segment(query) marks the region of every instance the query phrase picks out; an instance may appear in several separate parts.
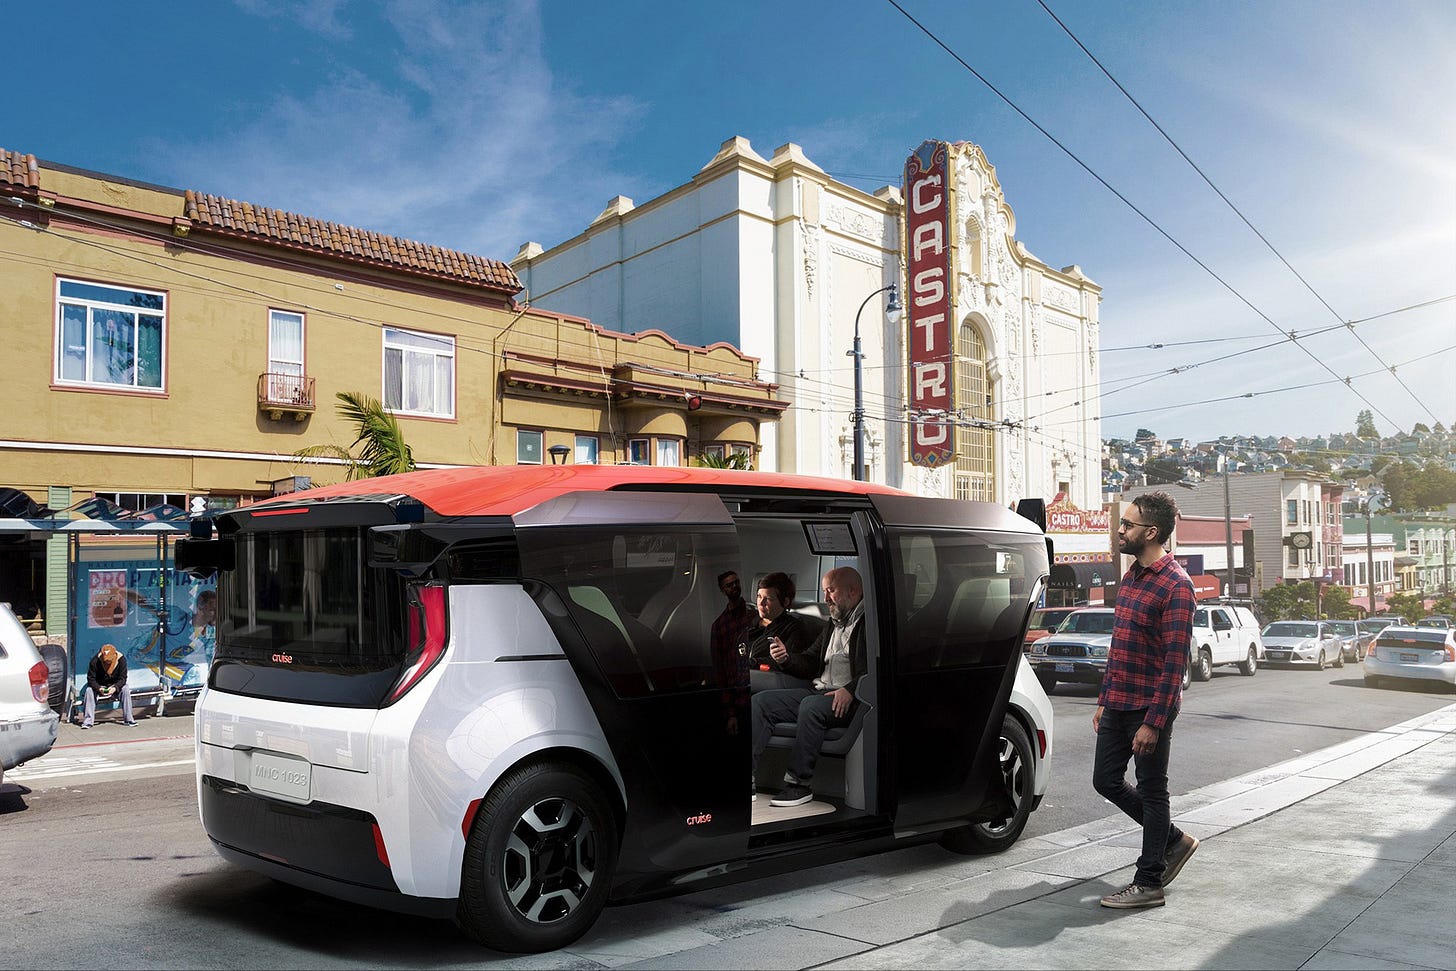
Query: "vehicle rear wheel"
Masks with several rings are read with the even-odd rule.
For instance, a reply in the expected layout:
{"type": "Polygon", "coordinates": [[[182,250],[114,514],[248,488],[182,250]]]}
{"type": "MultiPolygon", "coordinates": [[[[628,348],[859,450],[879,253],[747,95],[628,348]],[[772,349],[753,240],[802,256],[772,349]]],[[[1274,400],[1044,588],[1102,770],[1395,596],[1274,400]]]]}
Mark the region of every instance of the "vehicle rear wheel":
{"type": "Polygon", "coordinates": [[[959,854],[977,854],[1001,852],[1013,845],[1025,829],[1035,798],[1035,763],[1031,742],[1021,723],[1014,716],[1006,715],[997,748],[1002,780],[1012,799],[1014,809],[1010,815],[1002,819],[968,825],[943,833],[940,842],[946,848],[959,854]]]}
{"type": "Polygon", "coordinates": [[[1201,682],[1211,681],[1213,664],[1210,651],[1206,648],[1201,648],[1195,663],[1194,677],[1201,682]]]}
{"type": "Polygon", "coordinates": [[[538,952],[565,947],[589,929],[607,902],[618,850],[617,823],[608,800],[595,782],[571,764],[540,763],[523,766],[505,775],[482,804],[466,844],[456,922],[467,935],[488,947],[509,952],[538,952]]]}
{"type": "Polygon", "coordinates": [[[1248,649],[1246,659],[1239,664],[1239,668],[1242,675],[1247,676],[1253,676],[1256,672],[1258,667],[1257,654],[1257,650],[1252,644],[1248,649]]]}
{"type": "Polygon", "coordinates": [[[1049,695],[1053,693],[1058,682],[1056,678],[1052,676],[1043,674],[1037,674],[1036,676],[1045,693],[1049,695]]]}

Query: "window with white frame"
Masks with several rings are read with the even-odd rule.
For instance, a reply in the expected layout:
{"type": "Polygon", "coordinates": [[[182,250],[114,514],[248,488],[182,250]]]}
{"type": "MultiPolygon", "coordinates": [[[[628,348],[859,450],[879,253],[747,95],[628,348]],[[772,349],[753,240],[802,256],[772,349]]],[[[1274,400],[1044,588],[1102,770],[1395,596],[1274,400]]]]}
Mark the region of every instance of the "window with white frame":
{"type": "Polygon", "coordinates": [[[384,405],[388,410],[399,413],[435,417],[454,417],[454,386],[455,342],[452,337],[407,331],[390,327],[384,327],[384,405]]]}
{"type": "Polygon", "coordinates": [[[300,313],[278,310],[269,310],[269,331],[267,392],[269,401],[305,403],[306,391],[304,384],[304,316],[300,313]]]}
{"type": "Polygon", "coordinates": [[[574,459],[576,464],[599,464],[599,439],[595,436],[575,435],[575,454],[574,459]]]}
{"type": "Polygon", "coordinates": [[[543,432],[537,430],[517,429],[517,464],[543,464],[543,432]]]}
{"type": "Polygon", "coordinates": [[[726,461],[727,453],[726,446],[721,444],[711,444],[702,446],[702,455],[704,459],[722,461],[726,461]]]}
{"type": "Polygon", "coordinates": [[[69,279],[57,280],[56,380],[57,384],[159,392],[164,390],[165,354],[166,297],[164,293],[69,279]]]}
{"type": "Polygon", "coordinates": [[[675,439],[656,439],[656,465],[672,467],[681,465],[680,456],[681,443],[675,439]]]}

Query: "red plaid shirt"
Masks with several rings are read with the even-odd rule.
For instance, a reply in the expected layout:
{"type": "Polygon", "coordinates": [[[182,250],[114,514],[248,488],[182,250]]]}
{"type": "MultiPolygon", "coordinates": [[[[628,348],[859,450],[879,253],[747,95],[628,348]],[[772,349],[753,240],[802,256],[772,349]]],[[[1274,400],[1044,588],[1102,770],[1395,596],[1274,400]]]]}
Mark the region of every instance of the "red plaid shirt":
{"type": "Polygon", "coordinates": [[[1169,553],[1145,569],[1135,562],[1121,582],[1115,609],[1115,622],[1106,671],[1099,695],[1098,705],[1119,710],[1148,709],[1143,723],[1161,731],[1180,709],[1182,676],[1187,667],[1195,600],[1192,583],[1182,566],[1169,553]]]}

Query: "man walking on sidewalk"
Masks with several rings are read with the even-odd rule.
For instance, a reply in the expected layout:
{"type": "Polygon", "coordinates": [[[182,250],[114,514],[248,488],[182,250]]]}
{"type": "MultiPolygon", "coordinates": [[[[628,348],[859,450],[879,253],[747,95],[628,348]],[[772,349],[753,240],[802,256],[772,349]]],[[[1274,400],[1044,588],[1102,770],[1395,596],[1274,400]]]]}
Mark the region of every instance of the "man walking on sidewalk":
{"type": "Polygon", "coordinates": [[[1118,533],[1121,552],[1135,558],[1119,589],[1107,668],[1092,721],[1097,738],[1093,782],[1095,790],[1143,827],[1143,843],[1132,884],[1101,899],[1101,906],[1126,910],[1164,905],[1164,891],[1198,847],[1198,840],[1171,824],[1168,769],[1173,722],[1181,703],[1182,678],[1187,667],[1195,600],[1193,586],[1184,569],[1165,548],[1172,534],[1178,512],[1176,502],[1163,491],[1134,498],[1131,518],[1120,519],[1118,533]],[[1136,788],[1127,785],[1126,772],[1129,757],[1135,766],[1136,788]]]}

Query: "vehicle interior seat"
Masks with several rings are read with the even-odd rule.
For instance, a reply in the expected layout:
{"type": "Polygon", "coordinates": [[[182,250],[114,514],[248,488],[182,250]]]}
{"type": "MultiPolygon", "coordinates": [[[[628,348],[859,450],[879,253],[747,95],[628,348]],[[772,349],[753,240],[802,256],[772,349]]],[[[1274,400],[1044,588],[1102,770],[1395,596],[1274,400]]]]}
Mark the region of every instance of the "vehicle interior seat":
{"type": "Polygon", "coordinates": [[[600,587],[589,585],[574,585],[567,588],[568,596],[579,609],[574,612],[591,647],[592,654],[597,658],[613,687],[624,696],[641,695],[645,684],[647,694],[670,687],[671,666],[665,664],[663,643],[652,630],[624,610],[620,610],[600,587]]]}

